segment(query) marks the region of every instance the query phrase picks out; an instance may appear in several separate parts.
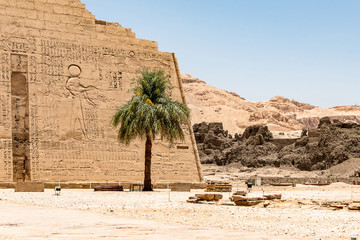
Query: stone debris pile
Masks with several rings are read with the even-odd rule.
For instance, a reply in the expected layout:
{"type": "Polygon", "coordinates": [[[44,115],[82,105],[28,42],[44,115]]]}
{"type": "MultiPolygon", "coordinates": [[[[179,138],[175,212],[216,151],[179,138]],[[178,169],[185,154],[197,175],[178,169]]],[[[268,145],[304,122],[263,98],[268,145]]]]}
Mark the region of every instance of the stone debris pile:
{"type": "Polygon", "coordinates": [[[307,199],[299,200],[282,199],[282,194],[264,194],[261,196],[249,196],[246,191],[238,191],[232,194],[229,198],[229,200],[223,199],[223,194],[211,194],[207,193],[203,194],[195,194],[195,196],[191,196],[187,201],[189,203],[207,204],[211,204],[231,206],[254,206],[258,207],[271,208],[297,208],[306,209],[310,208],[315,209],[324,210],[328,209],[333,210],[356,211],[360,211],[360,201],[328,201],[306,200],[307,199]]]}
{"type": "Polygon", "coordinates": [[[325,201],[327,202],[323,202],[317,203],[322,207],[324,207],[329,208],[333,210],[342,210],[340,209],[347,210],[360,210],[360,201],[335,201],[337,202],[331,201],[325,201]]]}
{"type": "MultiPolygon", "coordinates": [[[[238,163],[242,166],[255,168],[267,166],[279,167],[282,166],[291,166],[301,170],[311,171],[316,170],[326,170],[349,159],[356,158],[360,158],[360,153],[359,149],[360,141],[360,125],[355,123],[342,122],[325,117],[320,119],[320,122],[317,128],[304,129],[299,139],[274,139],[267,126],[259,125],[248,126],[242,134],[231,135],[225,130],[221,122],[211,123],[207,124],[205,122],[193,125],[194,134],[199,152],[201,163],[206,164],[210,164],[214,163],[220,166],[226,165],[232,163],[238,163]]],[[[349,175],[356,177],[360,177],[360,170],[354,169],[355,171],[349,175]]]]}
{"type": "Polygon", "coordinates": [[[190,203],[209,204],[213,204],[233,206],[253,206],[257,205],[261,203],[263,207],[266,207],[270,205],[270,201],[279,200],[281,200],[282,194],[266,194],[260,197],[255,197],[247,196],[247,192],[245,191],[236,191],[230,198],[229,196],[229,200],[222,200],[224,195],[220,194],[211,194],[207,193],[203,194],[197,194],[188,198],[187,202],[190,203]]]}
{"type": "Polygon", "coordinates": [[[263,203],[263,206],[266,207],[271,204],[270,203],[269,200],[281,200],[281,194],[270,194],[264,195],[261,197],[250,197],[246,196],[246,192],[242,191],[232,194],[234,195],[230,197],[230,200],[234,202],[237,206],[252,206],[257,205],[261,203],[263,203]]]}

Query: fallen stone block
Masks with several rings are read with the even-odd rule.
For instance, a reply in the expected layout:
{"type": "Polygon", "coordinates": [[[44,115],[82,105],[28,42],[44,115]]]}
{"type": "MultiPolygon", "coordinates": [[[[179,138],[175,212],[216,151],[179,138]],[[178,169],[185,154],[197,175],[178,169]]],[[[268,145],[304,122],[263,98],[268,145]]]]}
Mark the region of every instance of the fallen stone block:
{"type": "Polygon", "coordinates": [[[244,201],[248,200],[248,198],[244,196],[232,196],[231,195],[230,200],[235,202],[238,201],[244,201]]]}
{"type": "Polygon", "coordinates": [[[350,210],[360,210],[360,205],[349,205],[348,208],[350,210]]]}
{"type": "Polygon", "coordinates": [[[233,194],[233,195],[246,196],[247,192],[245,191],[238,191],[234,193],[233,194]]]}
{"type": "Polygon", "coordinates": [[[214,200],[217,201],[223,198],[223,195],[221,194],[214,194],[214,200]]]}
{"type": "Polygon", "coordinates": [[[283,194],[267,194],[263,196],[267,199],[265,200],[268,200],[281,199],[282,195],[283,194]]]}
{"type": "Polygon", "coordinates": [[[259,201],[237,201],[234,203],[238,206],[253,206],[258,204],[262,202],[263,201],[257,200],[259,201]]]}
{"type": "Polygon", "coordinates": [[[235,206],[237,205],[233,202],[221,202],[220,205],[227,206],[235,206]]]}
{"type": "Polygon", "coordinates": [[[198,199],[188,199],[187,202],[190,203],[197,203],[198,201],[198,199]]]}
{"type": "Polygon", "coordinates": [[[330,207],[338,209],[342,209],[348,205],[340,204],[330,204],[330,207]]]}
{"type": "Polygon", "coordinates": [[[223,195],[221,194],[195,194],[195,196],[190,196],[187,202],[192,203],[199,203],[214,204],[218,202],[219,200],[223,198],[223,195]]]}
{"type": "Polygon", "coordinates": [[[203,200],[210,201],[214,199],[214,194],[195,194],[195,197],[198,199],[203,200]]]}

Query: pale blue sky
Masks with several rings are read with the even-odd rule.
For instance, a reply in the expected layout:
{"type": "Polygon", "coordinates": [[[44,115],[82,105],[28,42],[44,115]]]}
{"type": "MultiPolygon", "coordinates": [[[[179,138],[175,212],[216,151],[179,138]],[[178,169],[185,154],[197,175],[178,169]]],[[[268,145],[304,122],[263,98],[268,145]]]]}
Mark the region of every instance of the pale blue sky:
{"type": "Polygon", "coordinates": [[[97,19],[120,23],[124,27],[132,28],[137,37],[157,41],[160,51],[175,52],[179,60],[180,71],[199,78],[216,87],[235,92],[251,101],[263,101],[277,95],[323,107],[360,104],[360,0],[100,0],[81,0],[97,19]]]}

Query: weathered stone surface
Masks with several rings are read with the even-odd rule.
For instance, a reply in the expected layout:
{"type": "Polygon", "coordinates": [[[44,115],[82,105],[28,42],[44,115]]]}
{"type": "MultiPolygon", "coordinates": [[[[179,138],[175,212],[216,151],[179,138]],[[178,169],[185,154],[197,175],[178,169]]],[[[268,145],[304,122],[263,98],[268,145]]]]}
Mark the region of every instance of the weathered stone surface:
{"type": "Polygon", "coordinates": [[[15,186],[15,192],[44,192],[44,183],[42,182],[17,182],[15,186]]]}
{"type": "Polygon", "coordinates": [[[248,199],[247,197],[238,195],[233,195],[235,196],[231,196],[230,199],[230,200],[235,202],[236,201],[244,201],[248,199]]]}
{"type": "Polygon", "coordinates": [[[223,195],[221,194],[195,194],[195,196],[190,196],[187,202],[192,203],[209,204],[214,204],[216,203],[223,198],[223,195]]]}
{"type": "Polygon", "coordinates": [[[273,144],[269,142],[273,137],[266,126],[260,126],[258,125],[247,127],[243,135],[239,134],[235,134],[233,138],[228,132],[223,129],[222,123],[211,123],[207,124],[203,122],[199,124],[194,124],[193,128],[198,147],[200,158],[202,163],[215,163],[218,165],[225,165],[234,162],[240,162],[245,166],[254,167],[258,167],[266,165],[279,165],[276,161],[271,161],[271,154],[277,152],[277,147],[273,144]]]}
{"type": "Polygon", "coordinates": [[[246,191],[238,191],[234,193],[232,194],[234,195],[244,196],[248,193],[246,191]]]}
{"type": "Polygon", "coordinates": [[[255,201],[237,201],[235,202],[236,206],[253,206],[258,204],[262,202],[263,201],[257,200],[253,200],[255,201]]]}
{"type": "Polygon", "coordinates": [[[228,184],[219,184],[213,183],[215,184],[208,184],[206,188],[205,192],[231,192],[232,190],[232,185],[228,184]]]}
{"type": "Polygon", "coordinates": [[[348,209],[351,210],[360,210],[360,204],[352,204],[348,206],[348,209]]]}
{"type": "Polygon", "coordinates": [[[330,125],[331,124],[331,120],[330,117],[324,117],[320,119],[319,122],[318,128],[319,126],[319,128],[323,125],[330,125]]]}
{"type": "Polygon", "coordinates": [[[237,205],[233,202],[221,202],[220,205],[227,206],[235,206],[237,205]]]}
{"type": "Polygon", "coordinates": [[[264,196],[266,199],[267,200],[281,199],[282,195],[283,194],[265,194],[264,196]]]}
{"type": "Polygon", "coordinates": [[[217,201],[223,198],[223,195],[221,194],[214,194],[214,200],[217,201]]]}
{"type": "Polygon", "coordinates": [[[174,183],[170,185],[171,192],[172,191],[183,192],[189,192],[191,188],[191,183],[174,183]]]}
{"type": "Polygon", "coordinates": [[[209,201],[214,200],[214,194],[195,194],[195,197],[200,200],[204,200],[209,201]]]}
{"type": "Polygon", "coordinates": [[[278,167],[282,165],[293,166],[301,170],[322,170],[327,169],[344,161],[350,158],[359,158],[360,156],[358,149],[360,145],[360,125],[353,123],[346,123],[338,121],[333,121],[329,118],[324,118],[317,129],[311,129],[303,131],[301,139],[289,141],[285,139],[278,143],[271,137],[271,133],[263,126],[251,126],[246,129],[243,135],[235,134],[235,139],[223,129],[221,123],[211,124],[202,123],[194,125],[194,133],[197,141],[200,158],[202,163],[215,163],[218,165],[225,165],[230,163],[239,162],[242,166],[249,167],[273,166],[278,167]],[[217,144],[208,144],[212,142],[217,144]]]}
{"type": "Polygon", "coordinates": [[[186,201],[189,203],[196,203],[199,201],[195,198],[196,199],[190,198],[186,201]]]}
{"type": "Polygon", "coordinates": [[[297,142],[297,144],[285,147],[278,153],[278,157],[281,164],[285,164],[292,165],[302,170],[318,170],[325,169],[338,164],[350,158],[355,158],[360,157],[358,149],[360,142],[360,126],[356,124],[352,124],[350,129],[348,125],[338,121],[329,123],[327,118],[324,119],[318,130],[312,130],[308,132],[308,138],[303,136],[303,139],[297,142]]]}
{"type": "MultiPolygon", "coordinates": [[[[55,1],[33,0],[31,1],[0,1],[0,9],[4,9],[0,16],[0,181],[93,182],[139,182],[143,181],[144,142],[138,140],[127,146],[118,143],[116,130],[109,123],[116,109],[130,98],[131,79],[137,76],[143,67],[163,69],[170,77],[171,83],[174,87],[171,93],[171,98],[185,103],[177,62],[174,54],[158,51],[156,42],[136,38],[134,33],[118,24],[97,20],[79,0],[61,0],[55,1]]],[[[158,139],[153,143],[153,158],[152,179],[157,183],[166,182],[202,182],[202,176],[191,125],[184,125],[185,141],[171,145],[158,139]]]]}

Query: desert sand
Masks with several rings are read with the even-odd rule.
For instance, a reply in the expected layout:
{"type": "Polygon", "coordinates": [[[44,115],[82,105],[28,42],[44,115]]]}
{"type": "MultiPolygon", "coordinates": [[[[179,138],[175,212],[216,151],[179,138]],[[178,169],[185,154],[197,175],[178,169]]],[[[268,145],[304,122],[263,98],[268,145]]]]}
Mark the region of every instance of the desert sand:
{"type": "MultiPolygon", "coordinates": [[[[47,190],[43,193],[14,193],[13,189],[0,189],[0,209],[1,214],[0,223],[0,239],[31,239],[43,239],[47,238],[56,239],[268,239],[341,240],[360,235],[360,211],[340,210],[333,210],[321,207],[313,202],[330,201],[349,201],[360,200],[360,186],[353,186],[342,183],[335,183],[328,186],[318,187],[300,185],[296,187],[255,186],[250,195],[257,196],[266,193],[281,193],[283,200],[266,208],[259,206],[251,207],[229,206],[217,204],[195,204],[185,202],[190,197],[205,190],[191,190],[191,192],[171,192],[167,190],[157,190],[153,192],[95,192],[91,190],[73,190],[63,189],[60,196],[55,196],[53,190],[47,190]]],[[[233,184],[233,190],[244,190],[244,183],[233,184]]],[[[224,197],[220,202],[227,202],[231,193],[222,193],[224,197]]]]}
{"type": "Polygon", "coordinates": [[[177,239],[181,240],[188,239],[204,239],[217,240],[225,238],[230,239],[242,239],[246,240],[267,239],[279,239],[276,237],[270,237],[262,234],[250,233],[244,233],[236,231],[226,231],[219,229],[199,228],[159,223],[154,221],[123,218],[113,215],[91,212],[86,212],[61,208],[46,207],[24,204],[15,204],[4,201],[0,201],[0,212],[2,217],[0,221],[0,239],[86,239],[152,239],[156,240],[167,239],[177,239]]]}

